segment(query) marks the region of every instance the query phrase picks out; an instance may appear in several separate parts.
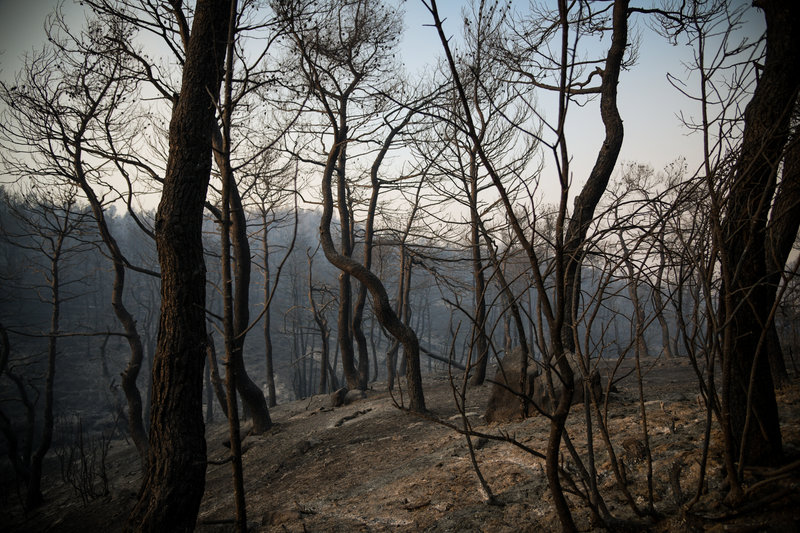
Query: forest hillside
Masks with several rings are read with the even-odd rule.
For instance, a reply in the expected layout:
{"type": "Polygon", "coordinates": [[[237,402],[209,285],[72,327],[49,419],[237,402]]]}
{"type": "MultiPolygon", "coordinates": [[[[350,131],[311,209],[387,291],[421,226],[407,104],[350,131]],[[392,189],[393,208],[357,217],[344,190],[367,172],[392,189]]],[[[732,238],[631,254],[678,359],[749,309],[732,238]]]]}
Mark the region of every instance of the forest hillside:
{"type": "MultiPolygon", "coordinates": [[[[450,379],[445,372],[424,378],[429,417],[406,413],[395,405],[402,397],[388,394],[384,383],[374,382],[364,398],[334,409],[328,395],[319,395],[281,405],[271,410],[275,425],[267,434],[245,437],[243,455],[249,531],[551,531],[559,528],[548,491],[542,460],[507,442],[474,435],[471,439],[480,469],[497,502],[490,505],[472,468],[466,437],[432,419],[461,427],[461,413],[456,409],[450,379]]],[[[793,531],[800,520],[800,382],[797,378],[777,396],[789,466],[777,471],[753,469],[745,474],[745,485],[752,494],[751,504],[734,512],[725,505],[719,431],[712,429],[710,453],[702,495],[690,508],[700,476],[705,409],[697,394],[696,374],[686,360],[642,360],[644,402],[649,428],[655,518],[645,520],[632,514],[611,473],[607,456],[597,435],[596,463],[608,507],[631,523],[619,522],[620,530],[683,531],[793,531]]],[[[58,480],[47,484],[46,504],[26,519],[15,496],[6,486],[0,518],[8,531],[53,531],[72,532],[121,530],[140,485],[140,471],[134,446],[117,439],[111,444],[106,461],[109,493],[83,504],[72,487],[58,480]]],[[[622,458],[631,495],[641,504],[647,500],[647,461],[643,454],[638,382],[629,362],[610,392],[608,421],[618,457],[622,458]]],[[[197,531],[232,531],[234,514],[226,424],[219,423],[207,428],[209,460],[206,487],[198,518],[197,531]]],[[[483,415],[492,384],[468,388],[465,413],[474,432],[500,438],[507,435],[533,450],[544,450],[548,429],[546,419],[537,415],[521,422],[486,425],[483,415]]],[[[581,406],[576,406],[568,424],[568,435],[577,449],[586,450],[586,432],[581,406]]],[[[586,507],[575,501],[575,518],[581,530],[594,532],[586,507]]],[[[47,476],[59,478],[59,464],[54,457],[47,476]]],[[[567,472],[571,460],[561,457],[567,472]]],[[[453,375],[457,391],[460,377],[453,375]]]]}

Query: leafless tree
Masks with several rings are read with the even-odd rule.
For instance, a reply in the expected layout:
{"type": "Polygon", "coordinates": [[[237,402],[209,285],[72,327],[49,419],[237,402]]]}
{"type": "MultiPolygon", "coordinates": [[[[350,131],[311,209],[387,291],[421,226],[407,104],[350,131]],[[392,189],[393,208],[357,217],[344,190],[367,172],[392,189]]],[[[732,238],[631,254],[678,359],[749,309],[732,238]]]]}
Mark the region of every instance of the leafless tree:
{"type": "MultiPolygon", "coordinates": [[[[47,191],[35,186],[20,198],[3,195],[3,199],[12,215],[20,224],[25,234],[17,234],[0,223],[0,233],[15,246],[40,254],[44,260],[41,272],[50,296],[45,298],[50,308],[50,321],[47,333],[43,415],[41,434],[38,445],[32,455],[25,455],[26,509],[34,509],[43,503],[42,487],[43,463],[52,443],[54,430],[54,409],[56,405],[54,390],[56,375],[56,360],[59,352],[58,339],[61,332],[61,311],[63,303],[70,298],[64,289],[79,280],[71,280],[63,274],[65,265],[77,255],[93,246],[91,241],[84,238],[91,220],[91,213],[77,204],[78,189],[74,186],[61,190],[47,191]]],[[[5,354],[0,368],[14,380],[19,388],[22,381],[8,370],[8,347],[6,342],[5,354]]],[[[5,437],[16,444],[17,439],[13,432],[8,432],[5,437]]],[[[9,418],[2,413],[1,418],[5,421],[9,418]]]]}
{"type": "MultiPolygon", "coordinates": [[[[289,27],[298,71],[305,86],[311,90],[323,115],[330,142],[322,177],[323,212],[320,227],[322,249],[329,261],[342,271],[340,278],[338,333],[344,371],[348,386],[355,389],[360,385],[355,366],[351,331],[351,297],[350,276],[354,277],[367,287],[373,298],[373,309],[384,327],[403,344],[407,363],[407,377],[412,410],[424,410],[419,363],[419,343],[414,331],[399,319],[391,306],[383,284],[371,270],[352,258],[353,239],[347,175],[349,152],[357,139],[358,126],[374,116],[372,108],[382,106],[382,100],[367,90],[370,85],[389,73],[391,52],[398,40],[400,24],[397,12],[385,5],[365,2],[328,2],[324,3],[279,1],[273,4],[280,17],[289,27]],[[335,175],[337,180],[336,206],[339,212],[340,248],[334,245],[331,227],[334,205],[332,182],[335,175]],[[352,115],[355,104],[362,110],[360,114],[352,115]]],[[[368,364],[368,358],[361,357],[359,363],[368,364]]]]}
{"type": "Polygon", "coordinates": [[[553,363],[564,386],[551,417],[551,428],[546,454],[546,470],[551,493],[564,531],[575,531],[575,525],[561,485],[558,464],[559,452],[574,389],[574,373],[566,354],[574,351],[574,332],[583,245],[597,205],[610,177],[622,144],[623,132],[622,123],[616,103],[617,87],[628,41],[629,5],[625,0],[619,0],[594,12],[594,6],[582,3],[574,4],[559,2],[558,11],[544,27],[541,20],[533,20],[516,33],[522,37],[511,64],[515,62],[520,79],[540,88],[554,89],[558,97],[558,120],[551,127],[555,137],[555,142],[546,143],[546,148],[552,151],[557,165],[561,190],[561,199],[556,224],[554,249],[555,283],[554,297],[546,289],[539,257],[526,230],[516,212],[495,163],[484,149],[473,110],[443,27],[435,1],[426,2],[441,40],[462,107],[468,135],[475,144],[481,164],[489,175],[508,217],[518,241],[528,255],[541,306],[549,328],[549,344],[545,360],[553,363]],[[573,210],[567,219],[567,201],[570,189],[569,153],[566,141],[565,123],[568,110],[577,96],[581,94],[600,94],[600,109],[606,135],[594,166],[584,186],[576,198],[573,210]],[[606,58],[597,62],[598,68],[581,81],[574,67],[576,45],[570,41],[579,39],[581,32],[591,27],[600,28],[599,18],[603,18],[612,33],[606,58]],[[554,83],[541,82],[540,74],[526,69],[530,63],[551,65],[554,83]],[[546,48],[538,46],[551,41],[558,50],[554,57],[548,57],[546,48]],[[591,85],[592,77],[600,74],[600,85],[591,85]]]}
{"type": "Polygon", "coordinates": [[[130,30],[122,23],[104,20],[92,20],[87,31],[79,35],[72,34],[61,16],[57,11],[49,21],[49,45],[36,54],[32,55],[13,86],[3,85],[0,96],[8,105],[2,131],[6,168],[14,175],[52,184],[72,183],[77,185],[90,206],[101,237],[114,268],[114,279],[111,297],[114,313],[125,331],[131,354],[122,377],[122,386],[128,402],[129,431],[143,459],[146,455],[148,444],[142,418],[142,399],[136,383],[143,359],[143,349],[135,319],[124,302],[126,271],[130,269],[157,276],[153,271],[133,265],[124,254],[106,220],[106,206],[118,195],[109,181],[108,158],[110,139],[115,138],[118,143],[131,143],[138,132],[130,129],[135,111],[127,100],[136,96],[136,86],[125,75],[125,60],[114,43],[129,36],[130,30]]]}
{"type": "Polygon", "coordinates": [[[704,182],[710,207],[709,227],[712,240],[711,264],[719,266],[719,290],[706,296],[718,302],[705,315],[720,342],[714,346],[722,368],[722,398],[719,406],[731,502],[740,502],[745,495],[740,482],[744,466],[774,464],[782,459],[782,441],[775,397],[775,378],[781,378],[782,354],[772,334],[779,284],[792,242],[799,228],[793,159],[797,151],[790,140],[796,137],[791,120],[800,87],[800,74],[788,65],[797,64],[798,32],[786,21],[798,18],[798,8],[793,2],[755,3],[764,15],[767,29],[763,44],[749,42],[733,43],[732,35],[742,22],[743,12],[724,3],[693,7],[687,15],[686,29],[696,50],[694,67],[701,77],[696,96],[701,105],[702,117],[692,126],[702,132],[704,160],[698,173],[704,182]]]}

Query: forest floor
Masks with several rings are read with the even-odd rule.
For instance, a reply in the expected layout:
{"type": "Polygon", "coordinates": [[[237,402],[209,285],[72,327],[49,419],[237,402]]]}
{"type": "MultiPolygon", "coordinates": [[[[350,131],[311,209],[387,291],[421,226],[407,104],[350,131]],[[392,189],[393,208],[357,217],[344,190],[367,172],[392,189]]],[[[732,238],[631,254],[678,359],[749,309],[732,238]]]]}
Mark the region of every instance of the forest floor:
{"type": "MultiPolygon", "coordinates": [[[[275,425],[266,435],[245,437],[243,454],[249,530],[302,532],[407,531],[486,531],[490,532],[553,531],[561,529],[548,491],[543,460],[509,443],[492,439],[472,438],[478,464],[497,502],[489,505],[472,465],[465,437],[445,425],[400,410],[382,383],[374,383],[366,398],[332,409],[328,395],[283,404],[270,411],[275,425]]],[[[604,443],[596,430],[594,436],[600,491],[610,512],[620,519],[617,530],[779,532],[800,531],[800,377],[778,397],[787,462],[795,462],[789,472],[747,471],[748,501],[736,512],[725,505],[718,429],[714,429],[705,485],[698,501],[688,510],[677,503],[690,501],[697,491],[706,411],[698,400],[696,375],[686,361],[649,361],[644,364],[643,386],[652,461],[652,481],[655,518],[637,518],[616,485],[604,443]]],[[[0,501],[0,531],[120,531],[140,484],[139,463],[132,445],[114,441],[107,460],[111,493],[84,504],[60,479],[56,461],[45,485],[46,505],[24,518],[15,493],[6,493],[0,501]]],[[[630,495],[640,509],[648,507],[647,462],[642,447],[638,384],[631,373],[609,396],[609,426],[616,453],[624,461],[630,495]]],[[[234,508],[230,462],[225,463],[227,427],[222,421],[207,428],[209,462],[205,491],[196,530],[206,532],[231,531],[234,508]]],[[[544,452],[548,431],[547,421],[539,415],[520,422],[487,425],[482,417],[492,385],[468,388],[465,413],[477,433],[511,436],[533,450],[544,452]]],[[[447,374],[427,376],[424,381],[426,402],[432,417],[458,426],[462,421],[447,374]]],[[[583,407],[576,405],[567,423],[571,440],[583,454],[587,444],[583,407]]],[[[587,508],[575,496],[568,495],[580,531],[606,531],[592,526],[587,508]]],[[[578,477],[571,459],[562,459],[563,466],[578,477]]]]}

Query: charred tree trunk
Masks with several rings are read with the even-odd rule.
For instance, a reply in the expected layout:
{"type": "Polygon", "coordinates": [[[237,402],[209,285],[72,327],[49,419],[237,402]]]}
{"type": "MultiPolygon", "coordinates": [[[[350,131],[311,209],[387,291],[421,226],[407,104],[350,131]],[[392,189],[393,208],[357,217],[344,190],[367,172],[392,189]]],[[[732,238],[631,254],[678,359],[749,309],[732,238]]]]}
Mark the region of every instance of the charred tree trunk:
{"type": "MultiPolygon", "coordinates": [[[[607,185],[616,163],[624,137],[624,129],[617,105],[617,88],[627,42],[628,14],[628,0],[615,0],[612,15],[612,29],[611,44],[607,54],[600,90],[600,111],[605,130],[605,138],[586,183],[575,200],[572,215],[566,229],[560,263],[556,270],[563,268],[563,277],[557,275],[563,291],[557,298],[557,307],[564,309],[556,315],[556,332],[562,337],[554,342],[555,362],[564,385],[557,407],[551,419],[551,427],[546,454],[547,476],[564,531],[576,529],[561,487],[558,472],[558,459],[560,446],[574,388],[574,373],[564,352],[575,352],[574,330],[579,293],[583,247],[588,229],[593,219],[595,209],[607,185]]],[[[569,47],[566,28],[562,33],[562,64],[567,65],[566,57],[569,47]]],[[[566,25],[566,2],[559,0],[559,10],[562,14],[562,24],[566,25]]],[[[562,81],[562,99],[565,94],[562,81]]]]}
{"type": "Polygon", "coordinates": [[[47,354],[47,368],[45,378],[45,401],[43,411],[43,422],[41,439],[35,453],[32,455],[26,495],[26,509],[32,509],[42,504],[44,500],[41,490],[42,467],[45,456],[49,450],[52,442],[54,426],[54,396],[55,366],[57,354],[57,337],[59,330],[60,309],[61,307],[59,262],[65,235],[61,233],[56,240],[51,259],[50,277],[51,299],[51,315],[47,354]]]}
{"type": "Polygon", "coordinates": [[[253,420],[252,433],[261,434],[268,430],[272,424],[266,400],[260,387],[253,382],[246,370],[244,362],[244,350],[245,332],[249,325],[249,295],[251,272],[250,248],[247,235],[246,216],[239,193],[231,174],[230,186],[231,214],[231,240],[233,245],[235,282],[233,298],[234,312],[234,342],[232,346],[235,356],[232,362],[236,369],[236,388],[253,420]]]}
{"type": "MultiPolygon", "coordinates": [[[[349,389],[354,390],[360,388],[359,377],[355,367],[355,355],[353,345],[353,335],[351,318],[352,308],[352,298],[351,275],[343,269],[339,275],[339,307],[337,323],[337,339],[340,349],[343,371],[349,389]]],[[[339,111],[339,126],[343,140],[339,148],[336,163],[337,189],[337,202],[340,225],[340,256],[352,261],[352,241],[346,182],[345,166],[347,161],[347,99],[343,98],[339,111]]]]}
{"type": "Polygon", "coordinates": [[[485,381],[489,350],[486,329],[487,314],[485,293],[486,287],[480,242],[478,203],[478,165],[476,151],[474,148],[470,153],[469,199],[470,211],[470,242],[472,258],[472,269],[474,296],[475,300],[473,332],[475,360],[473,362],[473,373],[470,379],[470,384],[474,386],[480,385],[485,381]]]}
{"type": "MultiPolygon", "coordinates": [[[[14,429],[8,416],[7,416],[0,407],[0,432],[6,440],[7,444],[7,457],[13,468],[17,480],[24,480],[28,475],[29,471],[20,452],[19,442],[17,433],[14,429]]],[[[4,326],[0,323],[0,376],[6,374],[16,383],[11,372],[7,369],[7,365],[10,354],[10,344],[7,332],[4,326]]]]}
{"type": "Polygon", "coordinates": [[[268,306],[264,311],[263,324],[263,335],[265,346],[266,380],[268,391],[268,403],[269,407],[275,407],[277,402],[273,358],[273,348],[271,334],[271,314],[268,304],[270,301],[270,291],[269,242],[267,219],[267,213],[264,208],[261,213],[261,218],[263,226],[262,237],[264,289],[263,288],[264,305],[268,306]]]}
{"type": "Polygon", "coordinates": [[[236,387],[246,410],[253,418],[253,433],[260,434],[268,430],[272,424],[266,400],[260,388],[252,380],[247,372],[243,358],[245,337],[245,332],[249,325],[249,294],[252,265],[250,245],[247,233],[246,216],[239,191],[235,181],[232,168],[223,158],[223,137],[218,128],[215,128],[213,137],[215,162],[220,172],[220,179],[229,187],[230,226],[222,231],[228,231],[228,237],[232,246],[234,263],[233,274],[233,311],[234,315],[233,332],[232,357],[229,363],[236,369],[236,387]]]}
{"type": "Polygon", "coordinates": [[[617,89],[620,72],[627,43],[627,1],[616,0],[614,5],[612,42],[607,55],[606,62],[602,75],[600,106],[601,117],[605,128],[605,138],[586,183],[574,201],[573,211],[566,232],[563,248],[564,267],[563,292],[564,316],[566,323],[562,331],[562,341],[567,351],[574,351],[573,322],[577,314],[583,245],[597,205],[606,188],[617,161],[621,149],[624,136],[623,124],[617,105],[617,89]]]}
{"type": "Polygon", "coordinates": [[[346,141],[346,132],[339,129],[336,133],[333,147],[328,158],[322,179],[323,210],[320,225],[320,234],[321,244],[326,257],[334,266],[358,279],[362,283],[366,285],[373,299],[373,308],[380,323],[403,345],[407,366],[406,377],[411,411],[425,412],[425,403],[422,389],[418,339],[414,331],[401,321],[391,306],[385,288],[380,280],[373,272],[351,258],[339,253],[334,246],[330,229],[333,210],[333,200],[331,188],[332,177],[340,151],[346,141]]]}
{"type": "Polygon", "coordinates": [[[222,150],[213,151],[222,158],[221,187],[222,212],[221,221],[221,276],[223,304],[223,327],[226,358],[226,386],[230,449],[236,513],[234,527],[237,533],[247,532],[246,507],[244,488],[240,424],[237,397],[237,389],[245,390],[241,397],[249,397],[247,404],[253,411],[253,431],[263,432],[271,425],[263,395],[246,375],[243,357],[244,329],[249,319],[249,292],[250,262],[249,245],[246,232],[246,221],[231,167],[231,134],[233,57],[236,20],[237,0],[232,0],[230,4],[226,54],[226,62],[222,112],[222,150]],[[234,288],[231,269],[231,240],[235,247],[237,278],[234,288]],[[267,413],[267,427],[264,426],[263,413],[267,413]],[[256,388],[257,397],[253,395],[252,387],[256,388]],[[244,251],[247,257],[240,257],[244,251]]]}
{"type": "MultiPolygon", "coordinates": [[[[406,268],[406,251],[404,246],[400,246],[399,259],[400,268],[395,305],[401,315],[401,321],[405,314],[405,297],[406,293],[405,286],[406,278],[405,274],[406,268]]],[[[387,387],[389,391],[393,391],[397,372],[397,355],[399,350],[400,344],[398,340],[394,339],[386,351],[385,362],[387,373],[387,387]]]]}
{"type": "MultiPolygon", "coordinates": [[[[767,255],[768,283],[771,291],[777,292],[782,280],[782,276],[800,226],[800,137],[800,130],[796,123],[785,151],[782,176],[768,226],[767,245],[767,255]]],[[[790,383],[783,353],[774,319],[769,324],[767,343],[768,356],[775,386],[780,389],[790,383]]],[[[794,109],[795,116],[800,112],[800,101],[796,98],[794,109]]]]}
{"type": "MultiPolygon", "coordinates": [[[[789,121],[800,87],[800,33],[796,23],[800,15],[800,4],[785,0],[777,2],[755,2],[764,10],[767,26],[766,56],[763,70],[752,98],[745,110],[742,142],[727,200],[722,230],[724,238],[722,308],[726,325],[723,352],[727,372],[724,376],[723,423],[729,424],[732,450],[727,450],[740,465],[772,465],[782,460],[782,441],[773,381],[765,343],[771,320],[768,315],[775,302],[776,284],[767,282],[767,223],[775,189],[777,173],[789,132],[789,121]]],[[[774,204],[780,208],[786,199],[797,209],[796,187],[790,182],[784,183],[774,204]]]]}
{"type": "MultiPolygon", "coordinates": [[[[187,48],[180,95],[173,110],[169,131],[169,153],[162,194],[156,217],[156,239],[162,278],[160,325],[153,372],[153,394],[148,461],[139,496],[128,520],[128,529],[139,531],[190,531],[194,529],[205,482],[206,454],[202,408],[203,362],[205,358],[205,272],[202,237],[203,208],[211,170],[212,137],[215,126],[215,105],[222,80],[231,0],[198,0],[187,48]]],[[[172,5],[176,12],[182,10],[181,1],[173,0],[172,5]]]]}

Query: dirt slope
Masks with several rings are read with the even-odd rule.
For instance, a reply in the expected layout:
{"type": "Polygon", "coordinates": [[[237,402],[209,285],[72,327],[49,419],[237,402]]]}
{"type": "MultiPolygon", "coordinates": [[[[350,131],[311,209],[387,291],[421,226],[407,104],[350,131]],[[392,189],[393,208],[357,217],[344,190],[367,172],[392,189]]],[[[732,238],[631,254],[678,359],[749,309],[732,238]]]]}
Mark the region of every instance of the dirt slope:
{"type": "MultiPolygon", "coordinates": [[[[282,405],[271,412],[276,425],[267,435],[246,437],[244,459],[249,528],[253,531],[558,531],[558,523],[549,499],[542,460],[504,442],[473,438],[479,465],[499,505],[488,505],[471,464],[465,438],[447,427],[399,410],[383,385],[376,383],[365,398],[334,410],[326,395],[282,405]]],[[[754,493],[756,512],[733,513],[722,503],[720,456],[712,452],[708,469],[707,491],[689,513],[681,513],[669,475],[676,472],[685,501],[696,493],[705,410],[697,400],[694,372],[685,364],[651,362],[644,379],[645,401],[653,463],[653,494],[659,517],[649,525],[653,531],[796,531],[800,520],[800,473],[796,469],[776,483],[766,483],[754,493]]],[[[109,462],[112,493],[85,506],[58,480],[47,493],[48,505],[24,521],[15,495],[7,494],[0,513],[0,521],[9,531],[119,531],[139,486],[138,461],[131,445],[120,442],[113,445],[109,462]]],[[[647,464],[641,453],[641,427],[636,383],[629,377],[610,395],[610,429],[616,452],[624,460],[631,494],[641,508],[647,503],[647,464]]],[[[223,423],[208,428],[209,456],[206,490],[198,520],[198,531],[231,531],[233,512],[230,463],[225,463],[227,431],[223,423]]],[[[522,422],[487,426],[481,417],[491,388],[487,385],[469,390],[466,411],[474,430],[495,435],[511,435],[529,447],[543,452],[547,434],[547,421],[538,416],[522,422]]],[[[426,401],[432,416],[449,423],[461,424],[447,375],[425,378],[426,401]]],[[[636,519],[616,485],[604,446],[597,432],[593,433],[602,492],[611,511],[622,519],[636,519]]],[[[800,447],[800,389],[798,382],[779,397],[786,450],[794,460],[800,447]]],[[[582,405],[575,407],[568,426],[573,444],[582,452],[587,447],[582,405]]],[[[589,514],[580,509],[575,516],[581,530],[592,530],[589,514]]],[[[564,458],[565,469],[575,472],[571,459],[564,458]]],[[[750,476],[751,485],[762,478],[750,476]]]]}

